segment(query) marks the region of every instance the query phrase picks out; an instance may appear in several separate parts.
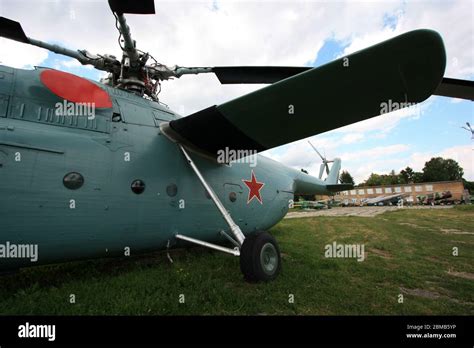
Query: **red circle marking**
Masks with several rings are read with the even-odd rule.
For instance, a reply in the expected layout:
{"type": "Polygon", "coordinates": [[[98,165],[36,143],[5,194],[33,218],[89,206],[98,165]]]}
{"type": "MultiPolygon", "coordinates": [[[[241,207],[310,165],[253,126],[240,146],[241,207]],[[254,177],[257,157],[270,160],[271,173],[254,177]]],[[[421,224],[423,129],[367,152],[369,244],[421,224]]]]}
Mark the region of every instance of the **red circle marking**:
{"type": "Polygon", "coordinates": [[[41,82],[52,92],[56,95],[62,98],[75,103],[94,103],[96,108],[112,108],[112,103],[109,94],[101,88],[89,81],[85,79],[69,73],[55,70],[43,70],[40,75],[41,82]]]}

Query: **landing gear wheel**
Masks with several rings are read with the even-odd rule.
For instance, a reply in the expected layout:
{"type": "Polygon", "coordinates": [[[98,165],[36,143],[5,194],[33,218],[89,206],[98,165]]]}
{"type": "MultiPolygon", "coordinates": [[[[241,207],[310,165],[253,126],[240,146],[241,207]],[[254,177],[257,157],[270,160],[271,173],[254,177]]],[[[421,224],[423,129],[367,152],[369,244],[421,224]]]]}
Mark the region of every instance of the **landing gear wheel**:
{"type": "Polygon", "coordinates": [[[281,271],[281,259],[279,247],[275,239],[267,232],[263,231],[258,233],[252,234],[246,237],[240,251],[240,267],[245,279],[250,282],[267,281],[275,279],[281,271]]]}

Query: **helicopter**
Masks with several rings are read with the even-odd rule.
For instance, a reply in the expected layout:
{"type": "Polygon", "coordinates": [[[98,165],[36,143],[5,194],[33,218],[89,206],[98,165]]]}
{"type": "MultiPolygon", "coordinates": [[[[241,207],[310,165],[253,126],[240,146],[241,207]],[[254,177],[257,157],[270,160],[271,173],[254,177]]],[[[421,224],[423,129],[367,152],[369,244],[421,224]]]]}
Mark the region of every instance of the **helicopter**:
{"type": "Polygon", "coordinates": [[[108,0],[120,37],[121,58],[106,54],[93,54],[85,50],[74,50],[28,37],[19,22],[0,16],[0,36],[67,56],[108,74],[98,82],[55,69],[38,67],[28,71],[0,65],[0,271],[11,271],[31,266],[83,259],[119,256],[198,245],[237,256],[244,279],[251,282],[274,280],[282,270],[280,247],[268,230],[282,219],[292,207],[295,195],[309,194],[330,195],[353,187],[338,181],[341,159],[323,160],[319,178],[286,166],[258,153],[285,144],[383,114],[381,104],[408,106],[419,103],[434,95],[474,100],[474,82],[444,77],[446,54],[442,38],[437,32],[427,29],[411,31],[318,67],[248,66],[183,67],[162,65],[150,54],[138,49],[125,18],[125,14],[155,14],[153,0],[139,2],[108,0]],[[213,72],[222,84],[269,84],[262,88],[219,105],[214,105],[185,117],[174,112],[158,99],[161,81],[213,72]],[[327,177],[322,178],[324,167],[327,177]]]}
{"type": "Polygon", "coordinates": [[[466,130],[470,132],[471,134],[471,139],[474,140],[474,131],[471,126],[469,122],[466,122],[466,126],[461,126],[461,128],[466,130]]]}

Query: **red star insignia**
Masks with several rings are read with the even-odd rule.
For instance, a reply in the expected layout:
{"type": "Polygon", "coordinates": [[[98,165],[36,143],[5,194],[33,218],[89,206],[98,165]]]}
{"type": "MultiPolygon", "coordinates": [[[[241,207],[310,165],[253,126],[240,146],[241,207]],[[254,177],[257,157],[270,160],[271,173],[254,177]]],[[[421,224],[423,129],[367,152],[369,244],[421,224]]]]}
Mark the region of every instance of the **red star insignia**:
{"type": "Polygon", "coordinates": [[[252,169],[251,176],[251,180],[242,180],[249,189],[249,193],[247,203],[248,204],[255,198],[261,203],[259,204],[263,204],[263,202],[261,196],[260,191],[263,187],[265,185],[263,182],[259,182],[257,181],[254,173],[252,169]]]}

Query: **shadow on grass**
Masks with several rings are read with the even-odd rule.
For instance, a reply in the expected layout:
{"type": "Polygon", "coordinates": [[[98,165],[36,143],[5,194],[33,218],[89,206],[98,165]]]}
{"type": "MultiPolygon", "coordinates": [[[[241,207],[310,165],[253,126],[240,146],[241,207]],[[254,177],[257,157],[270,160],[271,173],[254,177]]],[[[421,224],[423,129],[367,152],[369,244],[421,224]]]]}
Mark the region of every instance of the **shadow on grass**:
{"type": "MultiPolygon", "coordinates": [[[[174,266],[168,259],[166,251],[157,251],[126,257],[115,257],[86,260],[81,260],[56,264],[24,268],[15,273],[0,275],[0,282],[2,285],[0,289],[0,294],[11,293],[34,286],[40,288],[59,287],[73,280],[78,280],[85,281],[100,278],[113,277],[142,269],[158,266],[161,267],[165,266],[170,268],[174,266]]],[[[172,259],[187,260],[191,258],[206,256],[214,252],[203,247],[192,247],[184,249],[173,249],[169,252],[172,259]]]]}

